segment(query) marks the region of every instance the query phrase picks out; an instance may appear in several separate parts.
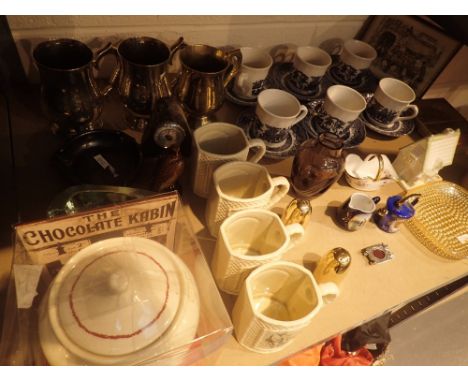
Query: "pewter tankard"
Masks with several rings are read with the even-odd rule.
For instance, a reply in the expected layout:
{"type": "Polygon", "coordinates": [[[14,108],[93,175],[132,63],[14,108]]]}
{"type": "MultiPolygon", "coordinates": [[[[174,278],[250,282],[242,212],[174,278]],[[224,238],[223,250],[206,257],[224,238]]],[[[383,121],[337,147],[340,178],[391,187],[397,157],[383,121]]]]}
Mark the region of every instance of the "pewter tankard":
{"type": "Polygon", "coordinates": [[[179,56],[182,68],[176,87],[175,91],[178,98],[188,113],[192,123],[193,128],[206,124],[214,120],[213,113],[221,107],[224,99],[225,88],[238,71],[240,67],[242,59],[241,53],[239,49],[227,52],[217,48],[205,45],[186,45],[181,50],[179,56]]]}
{"type": "Polygon", "coordinates": [[[109,93],[116,75],[112,76],[108,84],[102,88],[98,86],[93,74],[93,68],[98,69],[101,60],[107,53],[113,53],[110,43],[107,45],[94,56],[90,48],[82,42],[71,39],[57,39],[43,42],[37,45],[33,52],[33,58],[39,70],[41,85],[41,99],[43,109],[47,117],[52,123],[53,132],[67,136],[72,136],[102,126],[101,114],[103,97],[109,93]]]}
{"type": "Polygon", "coordinates": [[[130,123],[130,127],[137,130],[143,130],[146,125],[151,113],[155,101],[161,98],[166,97],[171,95],[171,91],[168,81],[166,77],[167,65],[171,60],[172,56],[183,43],[182,37],[177,40],[174,45],[169,48],[162,41],[149,37],[132,37],[122,41],[119,45],[117,49],[120,65],[120,70],[118,90],[125,106],[128,112],[127,116],[130,123]]]}

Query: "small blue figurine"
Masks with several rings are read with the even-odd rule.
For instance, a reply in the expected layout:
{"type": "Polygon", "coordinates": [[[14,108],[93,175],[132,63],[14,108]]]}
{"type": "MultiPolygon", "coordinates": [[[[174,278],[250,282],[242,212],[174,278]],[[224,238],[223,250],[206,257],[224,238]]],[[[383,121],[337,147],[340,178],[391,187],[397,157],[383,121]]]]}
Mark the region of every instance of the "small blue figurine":
{"type": "Polygon", "coordinates": [[[386,207],[380,209],[376,212],[375,219],[379,228],[386,232],[393,233],[399,230],[398,226],[400,222],[407,220],[413,217],[415,213],[414,207],[417,203],[421,194],[411,194],[403,198],[404,197],[398,195],[392,196],[387,199],[386,207]]]}

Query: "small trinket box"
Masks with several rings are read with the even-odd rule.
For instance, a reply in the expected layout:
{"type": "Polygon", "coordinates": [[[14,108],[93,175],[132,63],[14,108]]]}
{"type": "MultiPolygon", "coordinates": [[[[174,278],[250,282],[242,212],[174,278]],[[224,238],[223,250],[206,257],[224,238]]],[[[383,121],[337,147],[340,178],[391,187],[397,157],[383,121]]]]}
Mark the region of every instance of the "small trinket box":
{"type": "Polygon", "coordinates": [[[393,255],[389,248],[386,244],[382,243],[367,247],[361,250],[362,254],[367,257],[368,260],[371,265],[384,262],[393,259],[393,255]]]}

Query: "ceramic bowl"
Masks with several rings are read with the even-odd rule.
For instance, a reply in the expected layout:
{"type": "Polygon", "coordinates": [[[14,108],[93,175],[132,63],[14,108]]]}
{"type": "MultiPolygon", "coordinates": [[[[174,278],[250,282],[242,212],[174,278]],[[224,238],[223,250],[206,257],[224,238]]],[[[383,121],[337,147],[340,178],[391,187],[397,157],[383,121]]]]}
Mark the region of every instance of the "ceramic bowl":
{"type": "Polygon", "coordinates": [[[378,154],[374,155],[373,154],[369,155],[363,160],[356,154],[348,154],[345,160],[345,178],[348,184],[353,188],[363,191],[374,191],[379,189],[392,180],[387,172],[385,168],[389,166],[388,159],[383,155],[378,154]],[[356,168],[360,167],[367,165],[369,172],[366,176],[359,176],[356,172],[356,168]]]}
{"type": "MultiPolygon", "coordinates": [[[[199,319],[200,306],[197,286],[189,269],[176,255],[163,245],[149,239],[129,237],[104,240],[91,245],[80,251],[65,264],[51,284],[47,293],[41,303],[39,317],[39,341],[47,361],[52,365],[130,365],[152,361],[157,364],[160,357],[164,358],[164,353],[190,343],[195,337],[199,319]]],[[[161,364],[179,363],[183,358],[166,358],[161,364]]]]}

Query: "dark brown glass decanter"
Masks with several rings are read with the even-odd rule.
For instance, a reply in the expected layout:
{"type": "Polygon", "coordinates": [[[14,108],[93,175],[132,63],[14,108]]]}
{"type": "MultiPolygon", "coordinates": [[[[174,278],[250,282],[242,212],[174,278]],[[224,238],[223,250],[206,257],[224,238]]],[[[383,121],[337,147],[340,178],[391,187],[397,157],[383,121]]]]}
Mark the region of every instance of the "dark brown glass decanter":
{"type": "Polygon", "coordinates": [[[334,134],[330,133],[322,133],[316,138],[309,139],[300,145],[295,155],[292,167],[291,178],[293,188],[298,197],[308,199],[324,192],[336,182],[342,174],[344,169],[344,159],[342,151],[344,141],[334,134]]]}

